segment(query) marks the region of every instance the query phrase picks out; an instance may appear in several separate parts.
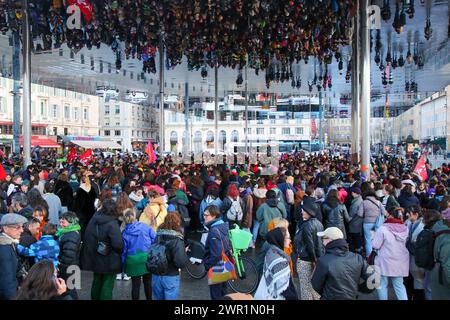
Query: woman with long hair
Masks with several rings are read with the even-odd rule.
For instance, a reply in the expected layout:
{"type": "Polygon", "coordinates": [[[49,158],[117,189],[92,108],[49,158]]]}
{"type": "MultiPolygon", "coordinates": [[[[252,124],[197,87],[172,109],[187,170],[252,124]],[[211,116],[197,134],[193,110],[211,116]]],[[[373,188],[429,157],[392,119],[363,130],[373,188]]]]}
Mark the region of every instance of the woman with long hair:
{"type": "Polygon", "coordinates": [[[112,192],[112,199],[115,200],[117,199],[118,194],[122,191],[122,187],[120,183],[119,179],[116,173],[113,173],[106,182],[105,187],[111,190],[112,192]]]}
{"type": "Polygon", "coordinates": [[[149,247],[153,242],[156,236],[155,232],[148,226],[136,220],[135,210],[129,208],[124,210],[123,215],[126,226],[122,233],[123,243],[122,264],[127,275],[132,277],[132,300],[139,300],[141,282],[143,282],[145,295],[147,300],[152,300],[152,276],[148,271],[146,267],[146,263],[148,256],[149,247]]]}
{"type": "Polygon", "coordinates": [[[331,227],[336,227],[340,229],[344,235],[345,240],[346,238],[346,226],[350,221],[351,219],[345,206],[340,202],[339,197],[339,192],[335,189],[330,190],[324,203],[322,207],[322,211],[324,224],[324,229],[331,227]]]}
{"type": "Polygon", "coordinates": [[[74,211],[77,215],[79,219],[79,223],[81,227],[81,234],[82,240],[85,231],[89,222],[95,213],[96,209],[95,204],[96,197],[96,193],[94,189],[91,184],[89,176],[90,172],[85,172],[81,178],[81,182],[80,186],[76,195],[74,206],[74,211]]]}
{"type": "Polygon", "coordinates": [[[122,267],[121,256],[123,252],[123,246],[122,237],[118,223],[118,219],[117,204],[111,198],[103,202],[100,210],[91,219],[85,231],[81,257],[81,264],[84,270],[95,272],[91,290],[91,300],[112,300],[113,291],[116,275],[122,272],[122,267]],[[99,246],[100,242],[105,245],[99,246]]]}
{"type": "Polygon", "coordinates": [[[388,282],[391,280],[396,296],[398,300],[408,300],[406,289],[403,282],[403,278],[408,276],[409,272],[409,253],[406,247],[406,243],[408,236],[408,228],[403,222],[403,209],[400,207],[391,211],[386,220],[376,232],[372,240],[372,248],[378,251],[375,261],[375,266],[379,267],[381,278],[381,286],[377,289],[379,300],[388,300],[388,282]]]}
{"type": "Polygon", "coordinates": [[[120,192],[117,197],[116,203],[118,208],[119,218],[118,218],[121,223],[121,231],[123,231],[125,227],[124,219],[123,215],[125,211],[125,210],[130,209],[134,210],[134,206],[129,197],[125,192],[120,192]]]}
{"type": "Polygon", "coordinates": [[[17,300],[71,300],[70,295],[66,295],[67,289],[66,282],[62,279],[57,277],[57,271],[51,260],[43,260],[32,266],[18,291],[17,300]]]}
{"type": "MultiPolygon", "coordinates": [[[[194,230],[200,229],[201,225],[198,214],[200,207],[202,201],[204,196],[204,184],[199,176],[192,176],[188,185],[187,183],[187,194],[189,201],[188,209],[189,209],[191,220],[190,228],[194,230]]],[[[181,185],[180,188],[181,190],[181,185]]]]}
{"type": "Polygon", "coordinates": [[[163,223],[165,218],[167,214],[167,210],[164,201],[158,192],[152,190],[148,192],[149,203],[145,208],[139,219],[139,221],[148,225],[155,231],[157,230],[159,226],[163,223]]]}
{"type": "Polygon", "coordinates": [[[166,215],[164,222],[160,226],[157,232],[155,241],[165,245],[168,258],[168,268],[165,275],[152,275],[152,292],[154,300],[177,300],[179,295],[180,281],[180,269],[184,268],[188,261],[184,243],[184,238],[182,232],[180,215],[176,212],[172,212],[166,215]]]}
{"type": "Polygon", "coordinates": [[[60,198],[62,206],[67,208],[68,211],[73,211],[73,203],[74,201],[73,190],[68,181],[69,181],[68,175],[65,173],[63,173],[59,175],[57,180],[55,184],[55,194],[60,198]]]}

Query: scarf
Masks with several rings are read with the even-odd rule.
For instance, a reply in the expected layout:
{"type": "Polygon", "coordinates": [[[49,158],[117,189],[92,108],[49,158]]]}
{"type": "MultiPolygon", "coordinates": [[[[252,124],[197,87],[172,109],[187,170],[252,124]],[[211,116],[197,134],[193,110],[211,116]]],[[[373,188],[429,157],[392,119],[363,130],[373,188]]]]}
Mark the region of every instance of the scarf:
{"type": "Polygon", "coordinates": [[[290,257],[282,250],[275,245],[271,245],[265,256],[265,260],[263,274],[267,289],[270,296],[275,299],[279,299],[282,298],[281,294],[288,288],[291,274],[289,266],[290,257]]]}
{"type": "Polygon", "coordinates": [[[403,224],[403,220],[401,219],[387,218],[389,219],[386,219],[385,223],[390,223],[403,224]]]}
{"type": "Polygon", "coordinates": [[[80,231],[81,229],[80,225],[78,224],[74,224],[76,225],[70,225],[64,228],[58,228],[58,229],[55,235],[56,237],[60,237],[65,234],[74,231],[80,231]]]}
{"type": "Polygon", "coordinates": [[[80,186],[80,189],[82,189],[87,193],[89,193],[91,189],[91,184],[82,183],[80,186]]]}

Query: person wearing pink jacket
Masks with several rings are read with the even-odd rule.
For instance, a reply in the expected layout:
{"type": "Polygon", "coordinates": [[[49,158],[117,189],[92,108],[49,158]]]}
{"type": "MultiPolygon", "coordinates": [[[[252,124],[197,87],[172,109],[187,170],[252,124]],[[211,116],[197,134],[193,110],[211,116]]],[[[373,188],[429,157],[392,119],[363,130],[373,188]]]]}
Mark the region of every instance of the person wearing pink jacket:
{"type": "Polygon", "coordinates": [[[391,279],[396,296],[398,300],[408,300],[406,289],[403,282],[403,277],[407,277],[409,273],[409,253],[406,247],[406,243],[408,236],[408,228],[403,222],[403,208],[396,208],[390,212],[386,220],[376,232],[372,240],[372,248],[378,252],[374,262],[375,266],[379,268],[379,272],[381,276],[380,286],[377,290],[379,300],[388,300],[388,283],[391,279]]]}

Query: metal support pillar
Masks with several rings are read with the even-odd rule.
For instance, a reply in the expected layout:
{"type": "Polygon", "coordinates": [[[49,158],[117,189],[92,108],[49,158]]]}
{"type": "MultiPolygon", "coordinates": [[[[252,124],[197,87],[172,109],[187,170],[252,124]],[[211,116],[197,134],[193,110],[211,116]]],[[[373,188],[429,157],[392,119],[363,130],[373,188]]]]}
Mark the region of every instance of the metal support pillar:
{"type": "Polygon", "coordinates": [[[312,93],[310,91],[309,96],[309,114],[311,127],[310,134],[309,149],[310,155],[312,152],[312,142],[313,138],[312,131],[312,116],[311,101],[311,97],[312,93]]]}
{"type": "Polygon", "coordinates": [[[322,150],[323,146],[323,119],[322,121],[323,115],[323,92],[321,89],[319,92],[319,123],[320,127],[319,132],[319,142],[320,150],[322,150]]]}
{"type": "Polygon", "coordinates": [[[214,146],[215,150],[215,156],[217,156],[218,152],[218,144],[219,140],[218,129],[218,68],[217,63],[216,63],[214,71],[215,71],[215,100],[214,98],[215,104],[214,114],[215,128],[214,146]]]}
{"type": "Polygon", "coordinates": [[[361,91],[360,95],[361,125],[362,144],[361,145],[361,173],[364,178],[365,176],[366,181],[370,179],[370,121],[371,114],[370,113],[370,44],[368,20],[368,10],[369,0],[360,0],[360,8],[359,12],[360,16],[360,35],[361,43],[360,54],[361,64],[359,87],[361,91]]]}
{"type": "Polygon", "coordinates": [[[22,0],[23,16],[22,37],[23,45],[23,114],[23,136],[24,168],[32,163],[31,160],[31,50],[30,46],[31,44],[30,31],[28,7],[28,0],[22,0]]]}
{"type": "Polygon", "coordinates": [[[247,75],[248,54],[247,56],[245,68],[245,152],[247,156],[249,152],[248,145],[248,73],[247,75]]]}
{"type": "MultiPolygon", "coordinates": [[[[352,72],[351,76],[352,86],[352,98],[351,121],[351,160],[353,165],[359,164],[360,158],[359,160],[360,147],[360,101],[359,78],[359,49],[360,47],[359,40],[360,42],[359,33],[360,26],[358,16],[357,14],[354,18],[354,28],[352,46],[352,72]]],[[[359,6],[358,2],[356,4],[358,13],[359,6]]]]}
{"type": "Polygon", "coordinates": [[[20,123],[21,121],[20,116],[21,112],[20,97],[20,35],[19,30],[13,32],[12,36],[13,42],[13,78],[14,82],[13,89],[13,150],[12,150],[15,155],[20,155],[20,123]]]}
{"type": "Polygon", "coordinates": [[[159,90],[160,96],[160,102],[159,100],[160,106],[159,105],[160,110],[160,138],[160,150],[161,156],[165,149],[164,128],[164,44],[161,40],[159,48],[159,72],[160,92],[159,90]]]}
{"type": "Polygon", "coordinates": [[[185,102],[184,106],[185,116],[185,135],[184,133],[185,142],[183,148],[184,149],[183,156],[189,153],[191,149],[190,143],[189,124],[189,85],[187,81],[185,84],[185,102]]]}

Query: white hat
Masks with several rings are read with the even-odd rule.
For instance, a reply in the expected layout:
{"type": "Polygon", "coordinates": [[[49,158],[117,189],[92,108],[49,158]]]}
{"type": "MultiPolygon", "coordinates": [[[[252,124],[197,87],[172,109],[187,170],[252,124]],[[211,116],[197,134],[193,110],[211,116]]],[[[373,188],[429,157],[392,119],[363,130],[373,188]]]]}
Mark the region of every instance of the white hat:
{"type": "Polygon", "coordinates": [[[317,235],[319,237],[323,237],[328,238],[333,241],[336,240],[345,238],[342,232],[339,228],[335,227],[330,227],[328,228],[322,232],[318,232],[317,235]]]}
{"type": "Polygon", "coordinates": [[[402,181],[401,180],[402,184],[406,185],[408,184],[413,186],[417,186],[416,185],[412,180],[408,179],[402,181]]]}

